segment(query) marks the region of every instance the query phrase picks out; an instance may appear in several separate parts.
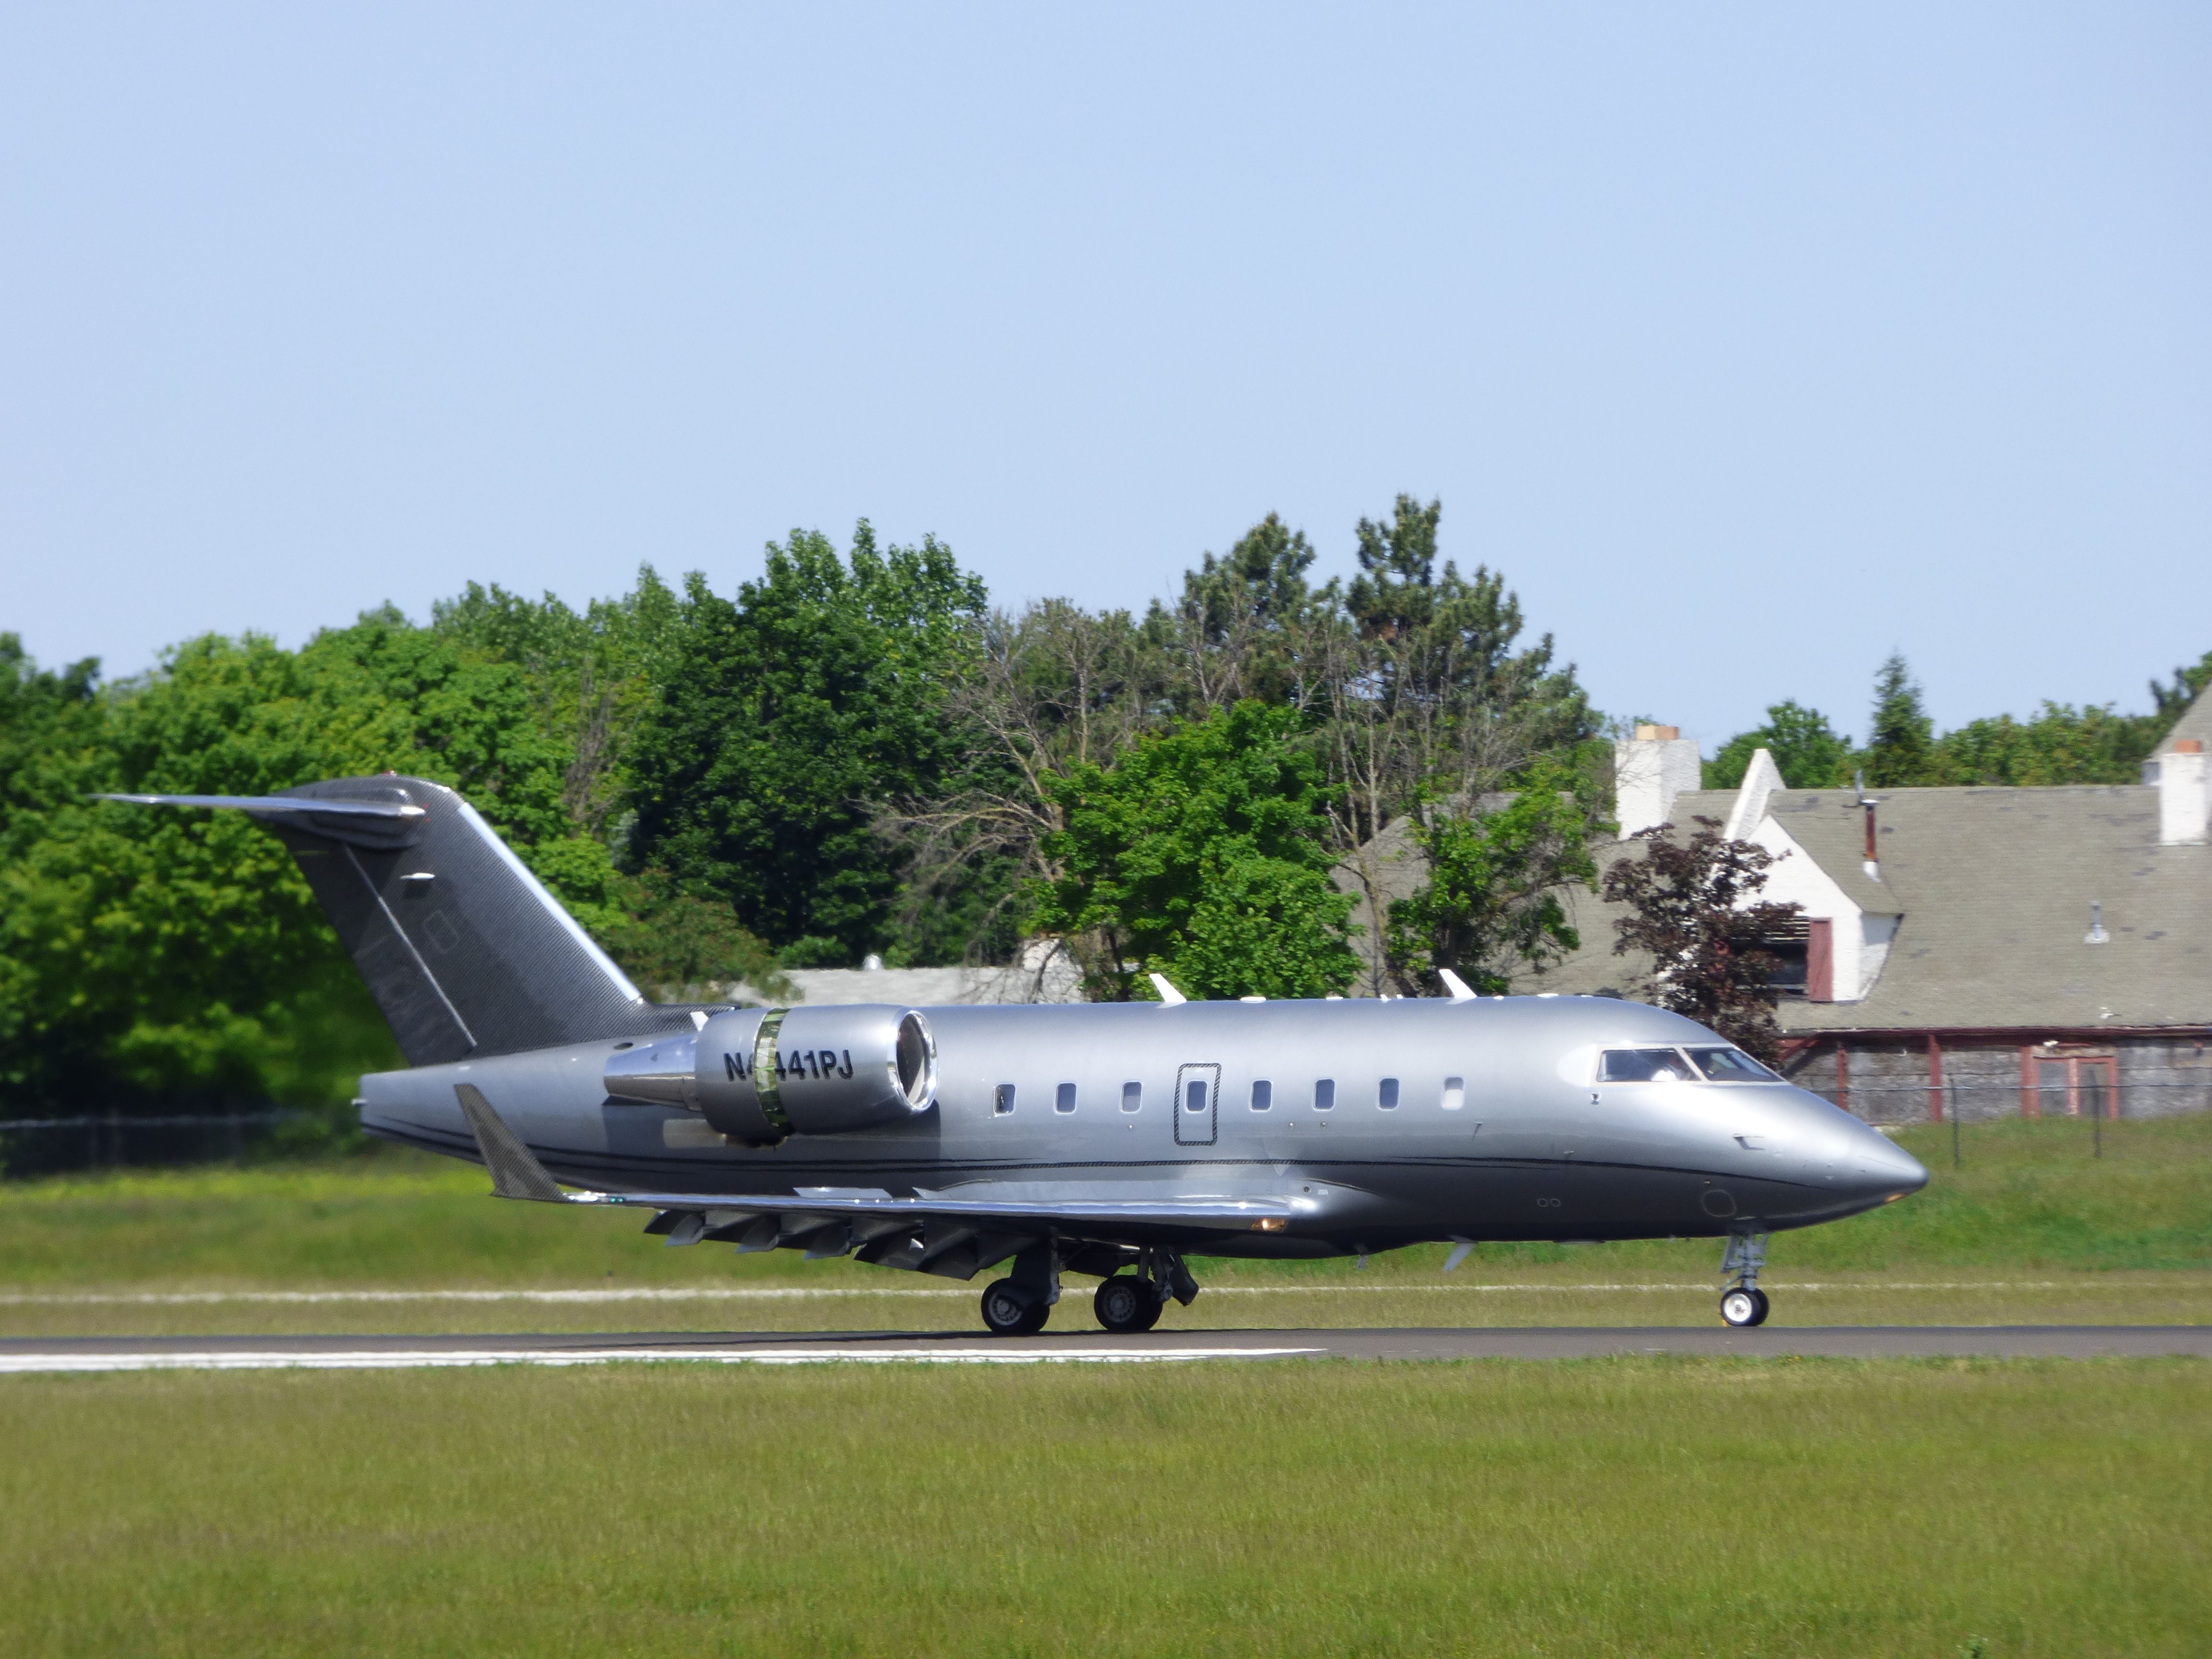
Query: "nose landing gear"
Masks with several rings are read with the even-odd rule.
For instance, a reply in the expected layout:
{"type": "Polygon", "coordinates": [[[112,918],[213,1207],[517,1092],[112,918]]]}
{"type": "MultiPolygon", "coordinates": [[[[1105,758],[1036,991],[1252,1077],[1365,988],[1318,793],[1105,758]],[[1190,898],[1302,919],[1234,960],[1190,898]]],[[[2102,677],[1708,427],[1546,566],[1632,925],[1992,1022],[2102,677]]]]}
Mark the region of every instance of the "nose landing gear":
{"type": "Polygon", "coordinates": [[[1770,1309],[1769,1298],[1757,1285],[1758,1276],[1765,1261],[1766,1232],[1733,1233],[1729,1235],[1722,1266],[1723,1289],[1721,1303],[1721,1316],[1729,1326],[1743,1328],[1754,1328],[1765,1322],[1770,1309]]]}

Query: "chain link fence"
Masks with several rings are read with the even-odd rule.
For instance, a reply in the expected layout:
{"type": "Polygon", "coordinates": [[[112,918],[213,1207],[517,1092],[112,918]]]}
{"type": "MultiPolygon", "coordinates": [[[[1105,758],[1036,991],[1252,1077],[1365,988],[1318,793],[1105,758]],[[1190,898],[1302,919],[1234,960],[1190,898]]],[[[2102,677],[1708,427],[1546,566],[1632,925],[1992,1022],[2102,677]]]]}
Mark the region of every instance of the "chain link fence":
{"type": "Polygon", "coordinates": [[[314,1140],[328,1132],[329,1114],[298,1109],[270,1109],[240,1113],[142,1115],[115,1111],[45,1118],[0,1118],[0,1175],[22,1176],[71,1173],[108,1169],[228,1162],[239,1164],[303,1130],[314,1140]]]}
{"type": "Polygon", "coordinates": [[[1973,1146],[1976,1130],[2003,1123],[2032,1121],[2070,1127],[2079,1135],[2084,1156],[2100,1158],[2124,1143],[2126,1124],[2212,1111],[2212,1081],[2203,1066],[2148,1067],[2114,1076],[2110,1069],[2079,1064],[2061,1075],[1961,1076],[1947,1076],[1939,1083],[1887,1079],[1850,1083],[1846,1089],[1797,1085],[1881,1128],[1934,1126],[1948,1130],[1953,1164],[1960,1165],[1973,1146]]]}

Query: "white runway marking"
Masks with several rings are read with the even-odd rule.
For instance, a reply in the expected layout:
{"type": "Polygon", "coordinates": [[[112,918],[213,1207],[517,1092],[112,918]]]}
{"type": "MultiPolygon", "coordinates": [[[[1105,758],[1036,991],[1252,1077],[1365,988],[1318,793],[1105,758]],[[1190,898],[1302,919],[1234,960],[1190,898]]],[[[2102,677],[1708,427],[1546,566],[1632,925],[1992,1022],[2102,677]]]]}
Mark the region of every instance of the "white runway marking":
{"type": "MultiPolygon", "coordinates": [[[[586,1304],[628,1303],[973,1297],[975,1289],[884,1289],[784,1287],[586,1287],[575,1289],[246,1291],[170,1292],[0,1292],[0,1307],[392,1304],[419,1303],[586,1304]]],[[[1333,1285],[1206,1287],[1207,1297],[1325,1294],[1587,1294],[1626,1292],[1713,1292],[1717,1282],[1584,1283],[1575,1284],[1333,1285]]],[[[1860,1292],[2050,1290],[2062,1287],[2060,1281],[1790,1282],[1768,1275],[1765,1282],[1777,1291],[1860,1292]]]]}
{"type": "Polygon", "coordinates": [[[905,1363],[1002,1364],[1161,1363],[1205,1359],[1295,1357],[1322,1353],[1319,1348],[1021,1349],[995,1346],[983,1347],[723,1349],[424,1350],[310,1352],[246,1352],[0,1354],[0,1374],[116,1372],[158,1370],[360,1370],[480,1367],[505,1364],[562,1367],[632,1362],[680,1362],[779,1365],[905,1363]]]}

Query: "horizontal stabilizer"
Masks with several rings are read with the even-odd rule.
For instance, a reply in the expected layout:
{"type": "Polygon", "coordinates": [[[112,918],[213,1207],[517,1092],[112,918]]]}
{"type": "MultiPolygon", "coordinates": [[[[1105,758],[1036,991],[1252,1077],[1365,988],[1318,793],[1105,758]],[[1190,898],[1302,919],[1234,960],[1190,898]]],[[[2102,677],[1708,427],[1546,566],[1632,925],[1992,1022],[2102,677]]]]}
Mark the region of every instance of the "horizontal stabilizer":
{"type": "Polygon", "coordinates": [[[90,798],[138,805],[240,810],[261,821],[307,830],[334,840],[385,848],[410,843],[427,809],[400,798],[395,789],[389,799],[338,800],[296,796],[252,796],[133,793],[99,793],[90,798]]]}

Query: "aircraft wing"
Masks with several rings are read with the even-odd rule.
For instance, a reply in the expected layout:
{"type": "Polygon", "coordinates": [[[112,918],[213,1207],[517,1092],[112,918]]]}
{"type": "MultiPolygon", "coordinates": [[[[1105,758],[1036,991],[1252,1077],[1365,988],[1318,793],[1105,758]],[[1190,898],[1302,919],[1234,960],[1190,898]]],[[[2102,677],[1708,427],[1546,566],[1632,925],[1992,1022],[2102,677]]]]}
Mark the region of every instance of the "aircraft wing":
{"type": "Polygon", "coordinates": [[[1058,1200],[974,1199],[929,1193],[910,1198],[828,1190],[788,1194],[565,1192],[473,1085],[460,1085],[455,1091],[500,1196],[523,1200],[649,1209],[658,1212],[647,1231],[682,1244],[708,1239],[738,1243],[741,1249],[805,1247],[811,1255],[842,1255],[851,1249],[881,1265],[927,1268],[957,1251],[973,1255],[983,1244],[1058,1232],[1112,1239],[1131,1229],[1168,1228],[1223,1233],[1283,1231],[1313,1200],[1261,1194],[1119,1201],[1083,1198],[1058,1200]]]}

